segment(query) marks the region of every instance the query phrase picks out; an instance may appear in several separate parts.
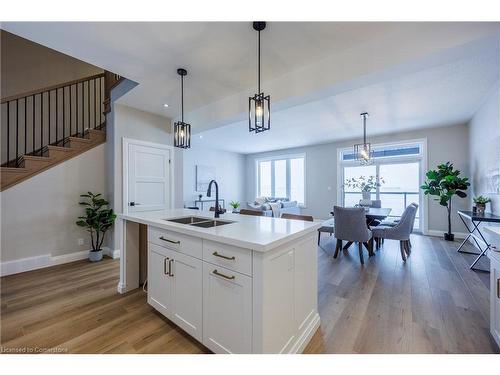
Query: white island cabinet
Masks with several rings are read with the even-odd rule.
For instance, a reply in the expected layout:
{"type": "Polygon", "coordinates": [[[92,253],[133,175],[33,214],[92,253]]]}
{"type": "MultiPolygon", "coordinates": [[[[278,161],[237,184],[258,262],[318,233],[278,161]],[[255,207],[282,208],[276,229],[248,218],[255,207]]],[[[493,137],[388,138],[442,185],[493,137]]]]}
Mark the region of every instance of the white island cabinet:
{"type": "Polygon", "coordinates": [[[486,231],[491,239],[492,250],[488,251],[488,256],[490,260],[490,331],[498,346],[500,346],[500,227],[485,227],[486,231]]]}
{"type": "Polygon", "coordinates": [[[139,286],[139,224],[147,225],[147,267],[148,303],[161,313],[215,353],[297,353],[302,352],[320,324],[317,306],[317,258],[316,235],[320,223],[229,214],[221,215],[222,225],[207,227],[168,221],[192,216],[194,221],[213,220],[209,213],[189,210],[170,210],[161,212],[138,213],[122,215],[123,244],[119,291],[126,292],[139,286]]]}

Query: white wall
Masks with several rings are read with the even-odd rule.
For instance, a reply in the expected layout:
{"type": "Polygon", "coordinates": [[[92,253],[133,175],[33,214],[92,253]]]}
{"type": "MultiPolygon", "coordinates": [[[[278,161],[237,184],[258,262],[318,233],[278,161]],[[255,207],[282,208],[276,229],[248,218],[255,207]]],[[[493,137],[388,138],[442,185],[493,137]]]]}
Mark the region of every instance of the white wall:
{"type": "MultiPolygon", "coordinates": [[[[334,204],[337,204],[337,149],[349,147],[355,143],[359,143],[359,139],[354,140],[338,142],[256,154],[246,156],[246,201],[253,201],[256,195],[256,183],[255,160],[262,157],[284,154],[306,153],[306,207],[301,211],[317,218],[327,218],[334,204]]],[[[423,138],[427,138],[428,169],[434,168],[440,163],[448,161],[453,162],[456,168],[460,170],[463,176],[469,176],[468,143],[468,127],[465,125],[449,126],[374,137],[369,137],[369,141],[373,144],[423,138]]],[[[433,200],[429,199],[428,209],[429,213],[428,225],[429,230],[446,231],[447,222],[446,215],[446,210],[433,200]]],[[[454,210],[470,208],[468,199],[454,198],[454,210]]],[[[452,216],[452,229],[457,232],[464,232],[464,228],[455,212],[452,216]]]]}
{"type": "MultiPolygon", "coordinates": [[[[191,206],[200,193],[195,193],[196,187],[196,165],[213,166],[216,170],[216,180],[219,186],[219,197],[225,199],[227,209],[230,201],[244,201],[245,193],[245,156],[241,154],[198,147],[194,147],[183,152],[183,197],[185,206],[191,206]]],[[[206,196],[206,192],[202,192],[203,196],[206,196]]]]}
{"type": "Polygon", "coordinates": [[[1,251],[0,258],[1,262],[11,261],[30,257],[49,256],[58,256],[91,249],[90,239],[87,232],[76,226],[75,222],[78,216],[83,215],[83,210],[78,204],[80,194],[90,191],[108,196],[106,167],[105,163],[106,143],[94,148],[12,187],[1,193],[1,251]],[[84,238],[84,244],[79,246],[77,242],[79,238],[84,238]]]}
{"type": "MultiPolygon", "coordinates": [[[[470,130],[470,159],[472,182],[472,190],[475,196],[480,195],[489,196],[492,200],[491,205],[486,209],[500,215],[500,191],[496,190],[491,186],[491,174],[496,174],[498,180],[500,172],[500,82],[497,82],[487,97],[482,105],[473,117],[469,124],[470,130]]],[[[497,184],[497,189],[500,183],[500,180],[497,184]]]]}
{"type": "MultiPolygon", "coordinates": [[[[119,104],[114,103],[112,114],[108,119],[108,123],[112,124],[111,128],[108,128],[108,135],[112,145],[108,156],[110,172],[113,178],[108,187],[113,193],[113,207],[117,213],[123,212],[122,193],[122,179],[123,173],[122,156],[122,138],[127,138],[169,145],[173,145],[173,138],[171,132],[171,120],[167,118],[119,104]]],[[[178,208],[183,206],[183,156],[181,148],[174,150],[174,208],[178,208]]],[[[115,227],[113,238],[109,246],[114,250],[118,250],[118,238],[119,234],[115,227]]],[[[128,91],[129,87],[124,90],[128,91]]]]}

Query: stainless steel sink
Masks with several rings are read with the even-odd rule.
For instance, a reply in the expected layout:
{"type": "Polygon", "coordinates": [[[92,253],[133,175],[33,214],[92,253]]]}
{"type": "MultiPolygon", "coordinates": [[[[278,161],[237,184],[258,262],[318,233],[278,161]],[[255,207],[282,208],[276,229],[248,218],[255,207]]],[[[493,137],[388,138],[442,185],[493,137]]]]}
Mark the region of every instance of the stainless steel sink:
{"type": "Polygon", "coordinates": [[[203,228],[208,228],[215,227],[228,224],[233,223],[233,221],[221,220],[217,219],[215,220],[208,218],[193,216],[186,216],[188,217],[183,217],[171,219],[164,219],[167,221],[183,224],[195,226],[203,228]]]}
{"type": "Polygon", "coordinates": [[[233,221],[217,220],[212,220],[208,221],[204,221],[196,223],[190,224],[193,226],[201,227],[204,228],[208,228],[220,226],[233,223],[233,221]]]}
{"type": "Polygon", "coordinates": [[[191,224],[201,222],[208,221],[212,220],[210,218],[206,218],[194,216],[189,216],[187,217],[183,217],[172,219],[164,219],[167,221],[183,224],[191,224]]]}

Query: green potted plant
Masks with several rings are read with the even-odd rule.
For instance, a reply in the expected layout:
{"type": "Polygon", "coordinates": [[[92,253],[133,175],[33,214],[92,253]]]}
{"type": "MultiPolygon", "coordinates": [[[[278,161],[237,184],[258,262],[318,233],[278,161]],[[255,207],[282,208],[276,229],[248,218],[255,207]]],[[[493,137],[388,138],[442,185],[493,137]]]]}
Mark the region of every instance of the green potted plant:
{"type": "Polygon", "coordinates": [[[233,209],[233,212],[237,210],[240,206],[240,203],[237,201],[232,201],[231,200],[230,205],[233,209]]]}
{"type": "Polygon", "coordinates": [[[93,262],[99,261],[103,258],[102,246],[105,235],[108,229],[110,229],[116,218],[116,214],[114,214],[113,210],[108,208],[109,202],[102,198],[101,194],[94,194],[91,192],[79,196],[84,199],[78,204],[85,207],[85,216],[80,216],[76,222],[77,225],[85,229],[90,233],[91,239],[92,249],[89,254],[89,260],[93,262]]]}
{"type": "Polygon", "coordinates": [[[369,200],[371,197],[371,191],[376,189],[376,188],[381,186],[386,181],[381,177],[377,180],[376,176],[370,175],[372,176],[365,177],[363,175],[357,178],[351,178],[347,179],[344,185],[345,186],[355,189],[359,189],[362,193],[363,200],[369,200]]]}
{"type": "Polygon", "coordinates": [[[482,214],[485,212],[486,204],[492,201],[491,200],[491,199],[487,197],[480,195],[481,196],[474,197],[473,200],[475,204],[477,214],[482,214]]]}
{"type": "Polygon", "coordinates": [[[454,240],[454,236],[451,232],[451,221],[452,197],[456,195],[461,198],[465,198],[467,195],[465,192],[470,184],[467,178],[459,177],[461,171],[457,170],[454,170],[453,164],[449,162],[438,165],[436,170],[429,170],[426,174],[427,181],[421,187],[425,195],[429,195],[436,196],[435,200],[439,202],[440,205],[447,208],[448,216],[448,232],[444,234],[445,240],[452,241],[454,240]]]}

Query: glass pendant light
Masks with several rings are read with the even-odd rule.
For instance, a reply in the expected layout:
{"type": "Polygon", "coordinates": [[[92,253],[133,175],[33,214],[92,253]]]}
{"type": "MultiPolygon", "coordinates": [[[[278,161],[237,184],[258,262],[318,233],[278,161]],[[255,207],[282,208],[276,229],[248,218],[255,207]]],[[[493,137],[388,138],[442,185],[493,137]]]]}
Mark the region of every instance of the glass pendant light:
{"type": "Polygon", "coordinates": [[[183,84],[184,76],[187,76],[187,72],[184,68],[180,68],[176,71],[181,77],[181,121],[175,122],[174,125],[174,146],[181,148],[190,148],[191,136],[191,125],[184,122],[184,106],[183,101],[184,97],[183,84]]]}
{"type": "Polygon", "coordinates": [[[261,79],[260,74],[261,68],[260,53],[261,55],[260,42],[260,32],[266,28],[266,22],[253,22],[253,26],[254,30],[258,31],[258,92],[253,97],[249,97],[249,132],[259,133],[270,129],[270,96],[261,92],[261,79]]]}
{"type": "Polygon", "coordinates": [[[360,164],[365,165],[372,164],[373,152],[371,148],[371,144],[367,142],[366,135],[366,119],[369,113],[365,112],[360,114],[363,118],[363,144],[354,144],[354,152],[356,160],[360,162],[360,164]]]}

